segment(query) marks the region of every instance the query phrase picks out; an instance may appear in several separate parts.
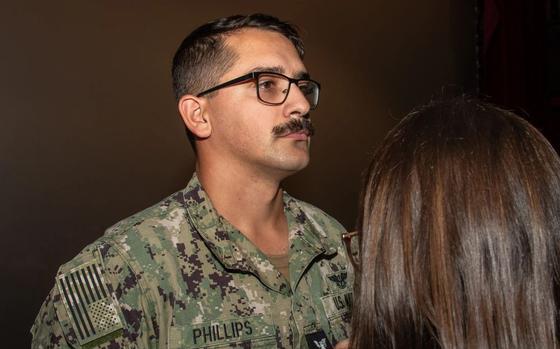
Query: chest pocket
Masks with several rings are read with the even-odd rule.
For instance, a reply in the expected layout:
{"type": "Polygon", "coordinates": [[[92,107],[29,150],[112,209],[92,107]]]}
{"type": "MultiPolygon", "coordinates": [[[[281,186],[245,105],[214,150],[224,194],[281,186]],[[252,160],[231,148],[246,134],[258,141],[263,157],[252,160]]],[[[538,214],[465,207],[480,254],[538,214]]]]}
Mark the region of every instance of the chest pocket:
{"type": "Polygon", "coordinates": [[[326,292],[324,294],[321,298],[321,300],[326,316],[329,320],[333,318],[339,317],[347,313],[351,313],[353,300],[352,295],[353,276],[346,268],[338,267],[336,271],[329,273],[325,273],[323,277],[326,292]]]}
{"type": "Polygon", "coordinates": [[[337,340],[348,338],[350,334],[350,325],[352,304],[353,296],[352,292],[348,291],[329,295],[321,297],[321,301],[322,301],[330,328],[333,335],[337,340]]]}
{"type": "Polygon", "coordinates": [[[169,349],[206,348],[218,349],[221,348],[271,348],[276,347],[276,330],[273,323],[265,320],[263,316],[259,315],[257,316],[245,317],[226,320],[214,320],[202,323],[178,326],[171,326],[169,333],[169,349]]]}
{"type": "Polygon", "coordinates": [[[328,288],[331,292],[320,298],[323,306],[332,335],[338,340],[348,338],[350,331],[350,324],[353,300],[352,285],[353,280],[346,269],[343,269],[338,272],[327,274],[327,280],[328,288]]]}

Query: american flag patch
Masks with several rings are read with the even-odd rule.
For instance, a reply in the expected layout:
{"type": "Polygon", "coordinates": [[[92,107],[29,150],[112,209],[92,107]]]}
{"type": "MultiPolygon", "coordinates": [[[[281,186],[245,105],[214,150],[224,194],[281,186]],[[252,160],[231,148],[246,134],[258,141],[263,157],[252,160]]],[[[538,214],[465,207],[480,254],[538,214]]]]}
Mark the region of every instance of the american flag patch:
{"type": "Polygon", "coordinates": [[[80,344],[83,345],[108,335],[122,328],[122,323],[112,299],[111,295],[108,290],[99,267],[95,260],[81,265],[73,269],[66,273],[57,276],[57,284],[66,309],[72,321],[71,322],[80,344]]]}

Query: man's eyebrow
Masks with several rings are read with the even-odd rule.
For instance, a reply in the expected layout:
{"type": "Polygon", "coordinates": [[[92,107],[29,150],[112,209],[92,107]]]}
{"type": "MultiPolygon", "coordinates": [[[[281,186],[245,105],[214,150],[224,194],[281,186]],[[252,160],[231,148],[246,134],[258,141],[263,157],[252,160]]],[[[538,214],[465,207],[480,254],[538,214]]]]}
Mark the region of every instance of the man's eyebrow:
{"type": "Polygon", "coordinates": [[[298,79],[310,79],[310,74],[308,72],[302,71],[298,73],[297,73],[295,77],[293,78],[298,79]]]}
{"type": "Polygon", "coordinates": [[[284,69],[280,66],[259,66],[250,70],[249,73],[258,72],[270,72],[284,74],[284,69]]]}
{"type": "MultiPolygon", "coordinates": [[[[280,66],[261,66],[253,68],[249,72],[249,73],[258,72],[271,72],[286,75],[284,68],[280,66]]],[[[309,79],[310,77],[309,73],[305,71],[301,71],[297,73],[296,73],[294,77],[292,78],[299,79],[309,79]]]]}

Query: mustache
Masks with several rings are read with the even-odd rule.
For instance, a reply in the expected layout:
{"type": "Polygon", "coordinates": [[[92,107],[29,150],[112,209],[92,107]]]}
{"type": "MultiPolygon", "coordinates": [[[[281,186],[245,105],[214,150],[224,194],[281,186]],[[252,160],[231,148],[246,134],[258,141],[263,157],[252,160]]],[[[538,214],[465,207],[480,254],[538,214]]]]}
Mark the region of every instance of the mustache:
{"type": "Polygon", "coordinates": [[[295,133],[299,132],[304,131],[311,137],[315,134],[315,130],[313,125],[309,118],[294,118],[283,124],[275,126],[272,130],[272,135],[279,137],[284,136],[291,133],[295,133]]]}

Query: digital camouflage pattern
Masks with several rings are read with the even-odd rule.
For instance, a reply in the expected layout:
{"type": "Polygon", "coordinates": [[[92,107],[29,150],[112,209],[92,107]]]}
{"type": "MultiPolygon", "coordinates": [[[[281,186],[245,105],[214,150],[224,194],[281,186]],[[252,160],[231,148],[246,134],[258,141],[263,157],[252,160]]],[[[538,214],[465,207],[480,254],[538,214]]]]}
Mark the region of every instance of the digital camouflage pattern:
{"type": "Polygon", "coordinates": [[[76,299],[74,307],[81,306],[79,297],[69,298],[55,286],[43,304],[32,328],[32,348],[99,348],[108,349],[131,348],[308,348],[306,337],[322,332],[332,345],[349,336],[349,330],[353,277],[341,239],[344,228],[332,218],[313,206],[297,200],[284,193],[284,205],[290,232],[290,283],[249,240],[216,212],[195,174],[186,188],[172,195],[156,205],[120,222],[108,229],[105,235],[87,247],[71,261],[60,268],[57,275],[59,279],[90,265],[97,265],[109,294],[106,303],[114,302],[120,328],[105,336],[92,341],[83,334],[75,333],[80,321],[73,320],[72,307],[66,300],[76,299]]]}

